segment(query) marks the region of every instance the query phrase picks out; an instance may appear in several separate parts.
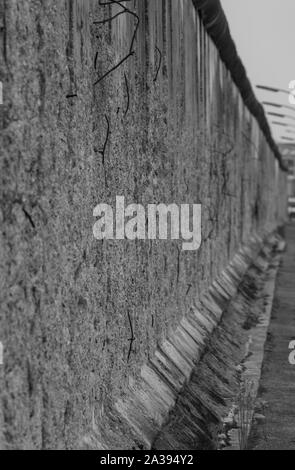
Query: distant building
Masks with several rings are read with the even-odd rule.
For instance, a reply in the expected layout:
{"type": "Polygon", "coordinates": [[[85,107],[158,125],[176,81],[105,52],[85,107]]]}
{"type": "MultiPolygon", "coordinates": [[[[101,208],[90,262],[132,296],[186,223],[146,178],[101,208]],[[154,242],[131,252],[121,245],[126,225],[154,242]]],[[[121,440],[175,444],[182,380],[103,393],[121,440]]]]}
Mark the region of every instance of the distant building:
{"type": "Polygon", "coordinates": [[[291,143],[286,143],[278,145],[280,149],[285,165],[289,168],[288,183],[288,196],[291,197],[295,197],[295,144],[291,143]]]}

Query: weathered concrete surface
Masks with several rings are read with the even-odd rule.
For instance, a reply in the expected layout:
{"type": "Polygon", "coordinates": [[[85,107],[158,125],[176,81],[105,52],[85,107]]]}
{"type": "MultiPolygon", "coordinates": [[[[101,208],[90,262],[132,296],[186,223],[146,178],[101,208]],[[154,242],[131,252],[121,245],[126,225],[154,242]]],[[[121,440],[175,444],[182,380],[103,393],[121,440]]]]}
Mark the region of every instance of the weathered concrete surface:
{"type": "MultiPolygon", "coordinates": [[[[270,237],[265,245],[252,259],[238,286],[236,294],[230,297],[227,302],[223,303],[223,311],[220,322],[213,332],[203,352],[201,360],[197,364],[179,396],[175,407],[153,443],[153,449],[192,449],[196,450],[213,449],[239,449],[239,439],[237,443],[236,429],[241,423],[239,422],[240,404],[237,400],[246,379],[254,379],[253,368],[262,366],[256,355],[256,330],[258,334],[264,325],[264,320],[268,315],[268,308],[265,303],[265,287],[276,251],[276,247],[279,239],[275,237],[270,237]]],[[[221,300],[214,292],[214,297],[222,306],[221,300]]],[[[256,391],[258,383],[255,383],[256,391]]]]}
{"type": "Polygon", "coordinates": [[[295,339],[295,241],[295,228],[294,224],[286,227],[286,239],[287,245],[278,274],[271,319],[265,351],[258,401],[263,404],[260,411],[265,416],[265,420],[254,426],[250,438],[249,449],[256,450],[295,450],[295,411],[294,407],[295,385],[295,366],[289,363],[289,343],[295,339]]]}
{"type": "MultiPolygon", "coordinates": [[[[105,431],[121,442],[112,417],[118,418],[114,404],[120,402],[130,381],[137,381],[143,367],[190,309],[194,301],[209,288],[237,253],[242,244],[247,245],[254,234],[262,238],[285,218],[285,177],[280,171],[255,120],[251,117],[197,16],[190,0],[137,1],[134,8],[139,20],[133,55],[104,80],[94,86],[95,82],[128,53],[137,19],[126,12],[109,24],[92,24],[115,14],[119,6],[103,7],[95,0],[1,0],[0,78],[4,86],[4,105],[1,109],[1,295],[0,340],[4,346],[4,364],[0,371],[1,379],[0,446],[6,448],[77,448],[95,422],[103,420],[105,431]],[[181,252],[176,242],[97,242],[92,236],[93,208],[100,202],[112,202],[116,195],[124,195],[128,202],[199,203],[203,205],[202,248],[195,254],[181,252]],[[129,313],[136,339],[128,362],[130,330],[129,313]],[[106,116],[110,123],[110,133],[104,156],[100,152],[106,141],[106,116]]],[[[126,424],[126,445],[135,445],[126,424]]]]}

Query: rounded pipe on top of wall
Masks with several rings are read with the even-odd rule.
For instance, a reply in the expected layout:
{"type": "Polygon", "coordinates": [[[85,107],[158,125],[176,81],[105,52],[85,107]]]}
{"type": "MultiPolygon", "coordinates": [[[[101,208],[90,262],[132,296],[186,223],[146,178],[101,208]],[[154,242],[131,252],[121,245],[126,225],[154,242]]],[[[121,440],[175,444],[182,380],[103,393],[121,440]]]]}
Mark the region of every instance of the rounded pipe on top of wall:
{"type": "Polygon", "coordinates": [[[279,149],[272,136],[271,130],[262,105],[257,99],[254,92],[245,68],[238,54],[236,46],[231,35],[227,19],[219,0],[192,0],[194,5],[200,16],[205,28],[215,44],[223,61],[231,74],[233,80],[240,92],[244,102],[250,112],[256,119],[266,139],[276,158],[279,162],[280,168],[284,171],[289,171],[284,164],[279,149]]]}

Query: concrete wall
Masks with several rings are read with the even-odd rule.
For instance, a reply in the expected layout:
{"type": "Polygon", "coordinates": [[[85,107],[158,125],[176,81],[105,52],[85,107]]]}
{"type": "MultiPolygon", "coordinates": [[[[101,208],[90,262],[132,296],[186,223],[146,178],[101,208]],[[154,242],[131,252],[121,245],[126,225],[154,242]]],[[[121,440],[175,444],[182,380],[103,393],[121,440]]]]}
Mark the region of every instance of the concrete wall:
{"type": "Polygon", "coordinates": [[[100,6],[98,0],[1,0],[0,7],[2,16],[0,73],[4,88],[4,104],[1,108],[1,300],[0,339],[4,347],[4,365],[0,367],[1,386],[0,443],[5,448],[78,448],[89,427],[98,422],[114,443],[121,435],[113,423],[114,405],[125,393],[130,380],[136,381],[142,367],[154,354],[158,345],[173,332],[194,301],[208,288],[253,234],[264,235],[274,230],[285,218],[285,179],[254,119],[249,113],[194,10],[191,0],[168,0],[124,2],[138,17],[127,12],[104,24],[94,24],[120,12],[120,5],[100,6]],[[128,203],[201,203],[203,208],[202,245],[198,252],[183,252],[178,241],[98,242],[92,234],[94,208],[99,202],[113,203],[116,195],[124,195],[128,203]],[[99,83],[93,84],[130,52],[137,17],[138,27],[131,56],[99,83]],[[128,360],[131,318],[135,340],[128,360]],[[111,127],[106,143],[107,121],[111,127]]]}

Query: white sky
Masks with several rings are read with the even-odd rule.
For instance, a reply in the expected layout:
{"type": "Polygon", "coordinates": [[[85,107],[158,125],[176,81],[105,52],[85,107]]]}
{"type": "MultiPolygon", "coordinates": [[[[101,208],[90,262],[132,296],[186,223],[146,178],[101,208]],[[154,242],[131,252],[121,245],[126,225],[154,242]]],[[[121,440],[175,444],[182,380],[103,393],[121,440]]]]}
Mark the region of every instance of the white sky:
{"type": "MultiPolygon", "coordinates": [[[[277,87],[288,90],[289,82],[295,79],[295,0],[220,0],[227,17],[230,27],[232,36],[236,44],[238,52],[246,68],[253,87],[258,84],[277,87]]],[[[287,94],[270,93],[254,89],[259,100],[274,102],[290,106],[287,94]]],[[[283,127],[272,126],[274,137],[279,140],[282,135],[295,138],[295,134],[288,134],[283,127]]],[[[280,108],[266,107],[268,111],[291,115],[295,118],[295,106],[293,105],[294,111],[280,108]]],[[[269,116],[270,121],[283,119],[269,116]]],[[[295,126],[295,120],[285,120],[295,126]]]]}

